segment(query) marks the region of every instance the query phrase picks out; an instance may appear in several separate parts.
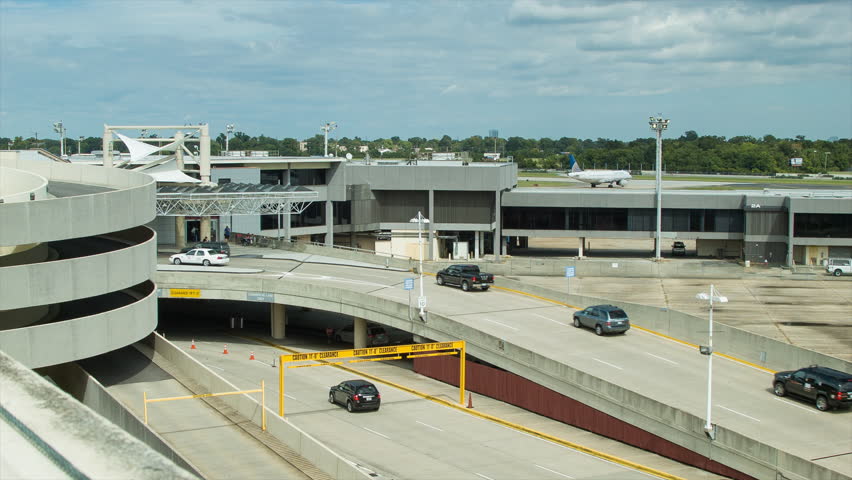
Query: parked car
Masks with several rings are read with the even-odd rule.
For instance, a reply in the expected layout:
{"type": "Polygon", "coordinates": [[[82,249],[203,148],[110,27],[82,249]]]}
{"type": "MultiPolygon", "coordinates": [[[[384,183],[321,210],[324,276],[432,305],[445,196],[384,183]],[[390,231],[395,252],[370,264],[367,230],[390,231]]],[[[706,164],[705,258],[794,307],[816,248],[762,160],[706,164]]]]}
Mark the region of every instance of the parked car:
{"type": "Polygon", "coordinates": [[[205,266],[216,265],[227,265],[229,262],[229,256],[204,248],[198,248],[187,251],[189,252],[176,254],[169,256],[169,261],[175,265],[186,264],[197,264],[205,266]]]}
{"type": "MultiPolygon", "coordinates": [[[[367,325],[367,346],[377,346],[389,344],[389,338],[384,327],[375,325],[367,325]]],[[[354,325],[349,325],[337,330],[334,337],[337,342],[345,342],[354,343],[354,325]]]]}
{"type": "Polygon", "coordinates": [[[200,242],[190,246],[181,249],[180,253],[186,253],[193,249],[202,248],[210,249],[215,251],[215,252],[224,254],[230,256],[230,245],[226,242],[200,242]]]}
{"type": "Polygon", "coordinates": [[[573,316],[573,323],[576,328],[584,327],[593,328],[596,334],[600,336],[606,333],[618,333],[623,334],[630,328],[630,324],[628,316],[624,310],[619,307],[611,305],[599,305],[595,306],[591,306],[581,311],[575,312],[573,316]]]}
{"type": "Polygon", "coordinates": [[[494,277],[492,274],[481,272],[478,266],[474,265],[452,265],[447,268],[439,271],[436,275],[436,281],[438,285],[459,285],[464,291],[468,291],[472,288],[479,288],[483,291],[487,291],[490,286],[494,284],[494,277]]]}
{"type": "Polygon", "coordinates": [[[789,394],[813,401],[818,410],[825,411],[834,408],[842,407],[847,408],[852,406],[852,374],[829,368],[813,365],[794,371],[785,371],[776,373],[773,382],[773,391],[777,396],[782,397],[789,394]]]}
{"type": "Polygon", "coordinates": [[[829,258],[826,264],[826,271],[834,275],[835,276],[839,276],[843,274],[852,274],[852,259],[844,258],[829,258]]]}
{"type": "Polygon", "coordinates": [[[381,402],[381,396],[375,385],[367,381],[359,379],[353,380],[346,380],[337,385],[330,387],[328,399],[329,403],[344,405],[349,412],[356,410],[379,410],[381,402]]]}
{"type": "Polygon", "coordinates": [[[675,256],[685,256],[686,254],[686,247],[683,241],[674,241],[672,247],[672,255],[675,256]]]}

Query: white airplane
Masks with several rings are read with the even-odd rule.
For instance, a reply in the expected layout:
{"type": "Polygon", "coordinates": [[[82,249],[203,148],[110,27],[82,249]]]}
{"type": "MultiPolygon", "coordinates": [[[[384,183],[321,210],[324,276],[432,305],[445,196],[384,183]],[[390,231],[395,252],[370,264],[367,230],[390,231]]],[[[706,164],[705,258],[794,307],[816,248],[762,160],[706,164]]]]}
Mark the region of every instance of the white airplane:
{"type": "Polygon", "coordinates": [[[570,165],[570,171],[568,176],[576,180],[591,184],[593,188],[600,184],[609,184],[608,187],[611,188],[617,185],[624,187],[632,177],[627,171],[621,170],[582,170],[573,155],[569,153],[570,165]]]}

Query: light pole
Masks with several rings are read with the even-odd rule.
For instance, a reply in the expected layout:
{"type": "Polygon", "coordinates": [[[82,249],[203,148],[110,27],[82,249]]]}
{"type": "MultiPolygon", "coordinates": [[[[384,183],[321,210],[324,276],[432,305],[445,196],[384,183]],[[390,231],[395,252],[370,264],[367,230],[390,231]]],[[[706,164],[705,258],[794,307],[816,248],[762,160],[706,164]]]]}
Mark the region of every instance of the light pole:
{"type": "Polygon", "coordinates": [[[225,152],[229,151],[229,139],[230,135],[234,132],[235,125],[233,124],[227,124],[226,127],[226,145],[225,152]]]}
{"type": "Polygon", "coordinates": [[[824,170],[827,174],[828,173],[827,164],[827,156],[832,152],[823,152],[824,156],[824,170]]]}
{"type": "Polygon", "coordinates": [[[664,119],[661,117],[654,118],[656,117],[649,117],[649,124],[652,130],[656,131],[656,137],[657,141],[656,146],[656,213],[655,260],[661,260],[660,250],[661,246],[661,228],[662,216],[661,212],[662,196],[661,171],[662,159],[662,131],[667,129],[669,119],[664,119]]]}
{"type": "Polygon", "coordinates": [[[417,223],[418,225],[419,264],[420,284],[420,295],[418,299],[418,305],[420,309],[420,313],[421,317],[425,314],[426,298],[424,294],[423,273],[423,252],[422,237],[423,225],[430,222],[428,218],[424,217],[420,211],[418,211],[417,216],[411,219],[409,223],[417,223]]]}
{"type": "Polygon", "coordinates": [[[712,376],[713,342],[713,308],[714,302],[721,303],[728,303],[728,297],[720,296],[714,286],[710,284],[710,290],[709,294],[704,292],[697,294],[696,298],[700,300],[709,300],[709,338],[708,345],[699,347],[700,353],[708,356],[707,402],[706,423],[704,427],[705,432],[711,440],[715,440],[716,435],[715,428],[711,421],[712,376]]]}
{"type": "Polygon", "coordinates": [[[53,123],[54,131],[60,134],[61,139],[60,140],[61,154],[61,158],[65,158],[65,138],[66,130],[64,126],[62,121],[53,123]]]}
{"type": "Polygon", "coordinates": [[[81,152],[81,144],[84,138],[84,136],[79,136],[78,139],[78,156],[81,152]]]}
{"type": "Polygon", "coordinates": [[[328,136],[329,132],[337,128],[336,122],[329,122],[320,128],[324,133],[324,157],[328,157],[328,136]]]}

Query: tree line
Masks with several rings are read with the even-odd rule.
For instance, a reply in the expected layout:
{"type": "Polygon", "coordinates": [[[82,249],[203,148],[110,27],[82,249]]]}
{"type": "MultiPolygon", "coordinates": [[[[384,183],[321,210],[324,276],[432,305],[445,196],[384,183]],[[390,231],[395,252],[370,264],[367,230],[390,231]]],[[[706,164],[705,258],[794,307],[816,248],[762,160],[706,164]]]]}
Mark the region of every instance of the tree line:
{"type": "MultiPolygon", "coordinates": [[[[506,138],[473,136],[460,140],[445,135],[439,139],[414,137],[404,140],[397,136],[368,140],[357,137],[328,138],[328,154],[343,156],[348,152],[355,158],[422,158],[429,152],[465,152],[470,161],[484,161],[486,153],[500,153],[502,159],[511,158],[520,168],[537,169],[568,169],[568,152],[573,153],[584,169],[595,168],[641,170],[653,170],[656,156],[656,139],[651,137],[627,141],[599,138],[595,140],[564,137],[558,139],[510,137],[506,138]]],[[[802,135],[790,138],[738,136],[732,137],[700,135],[694,131],[688,131],[677,139],[663,139],[663,168],[669,172],[700,173],[757,174],[770,175],[781,172],[823,173],[849,170],[852,157],[852,139],[809,140],[802,135]],[[802,166],[791,166],[791,158],[802,158],[802,166]]],[[[230,151],[268,151],[271,155],[292,156],[321,156],[324,152],[324,136],[319,134],[302,141],[293,138],[277,139],[263,135],[251,136],[243,132],[236,132],[227,142],[230,151]]],[[[0,148],[19,149],[42,148],[56,155],[60,154],[59,140],[16,137],[0,139],[0,148]]],[[[66,153],[87,153],[102,150],[102,138],[88,137],[81,140],[66,138],[66,153]]],[[[225,133],[221,133],[211,143],[211,155],[221,155],[226,145],[225,133]]],[[[126,151],[123,144],[116,142],[115,149],[126,151]]]]}

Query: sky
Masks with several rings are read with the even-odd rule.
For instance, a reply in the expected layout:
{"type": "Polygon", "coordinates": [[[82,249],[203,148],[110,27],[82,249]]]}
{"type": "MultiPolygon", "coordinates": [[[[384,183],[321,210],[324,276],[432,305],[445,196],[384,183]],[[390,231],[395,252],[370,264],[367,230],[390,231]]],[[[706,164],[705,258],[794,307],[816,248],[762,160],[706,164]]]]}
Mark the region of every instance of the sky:
{"type": "Polygon", "coordinates": [[[0,137],[58,138],[52,123],[62,120],[69,138],[103,136],[103,125],[177,125],[207,123],[214,138],[229,124],[251,136],[305,139],[321,133],[320,127],[331,120],[339,124],[331,137],[389,138],[393,136],[461,139],[498,129],[499,137],[609,139],[629,140],[654,136],[647,119],[659,115],[671,119],[665,137],[675,138],[687,131],[730,138],[741,135],[820,139],[852,136],[852,1],[757,0],[742,2],[695,0],[688,1],[410,0],[378,1],[354,0],[127,1],[123,0],[0,0],[0,137]]]}

